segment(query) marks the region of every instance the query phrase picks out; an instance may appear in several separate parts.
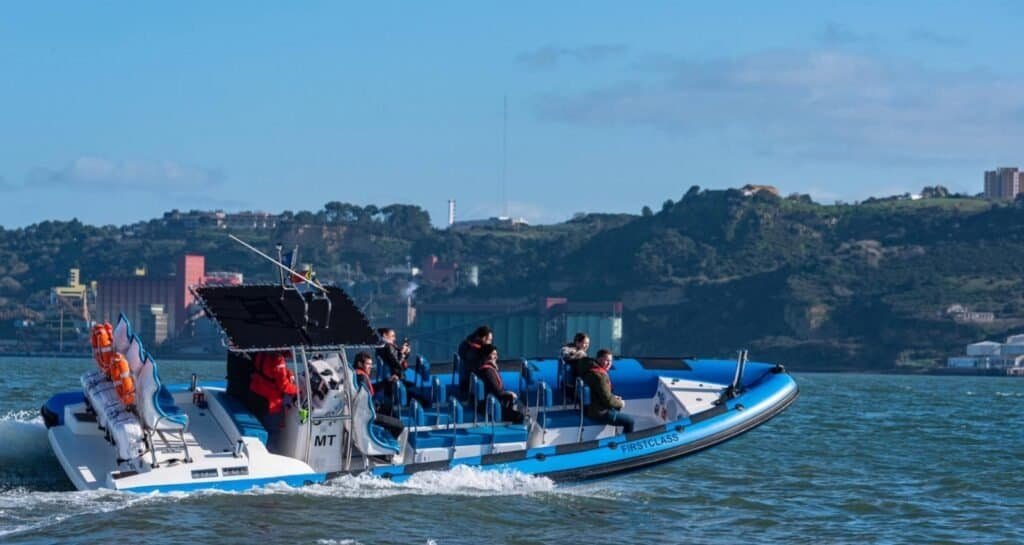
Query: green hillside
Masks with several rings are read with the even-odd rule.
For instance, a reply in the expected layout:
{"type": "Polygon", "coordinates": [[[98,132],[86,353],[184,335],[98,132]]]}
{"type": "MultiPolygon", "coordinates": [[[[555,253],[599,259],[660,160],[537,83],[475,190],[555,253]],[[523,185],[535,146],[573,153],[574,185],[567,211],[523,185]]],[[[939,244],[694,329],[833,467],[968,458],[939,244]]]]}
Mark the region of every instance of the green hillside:
{"type": "MultiPolygon", "coordinates": [[[[1024,268],[1024,210],[1015,204],[960,197],[871,201],[855,205],[818,205],[799,195],[784,199],[762,192],[747,198],[738,190],[706,191],[693,187],[679,201],[666,201],[659,211],[632,215],[591,214],[562,224],[506,230],[480,228],[462,232],[432,229],[427,214],[416,206],[362,207],[333,202],[317,212],[287,213],[275,230],[237,233],[258,246],[270,247],[276,242],[302,245],[303,260],[315,263],[322,278],[381,277],[384,267],[436,254],[443,260],[480,265],[482,285],[449,293],[419,291],[425,301],[467,301],[561,295],[578,300],[624,300],[626,352],[633,354],[693,354],[731,356],[736,349],[748,347],[756,358],[782,362],[799,369],[876,369],[933,364],[978,339],[1006,335],[1024,328],[1024,290],[1019,272],[1024,268]],[[957,323],[943,311],[954,303],[995,314],[995,321],[984,324],[957,323]]],[[[126,227],[94,227],[75,222],[45,222],[22,229],[0,231],[0,314],[6,322],[45,306],[48,287],[61,283],[69,267],[79,266],[85,279],[124,272],[144,263],[152,274],[172,273],[175,256],[185,251],[205,253],[209,270],[239,270],[251,280],[270,279],[270,270],[213,226],[186,228],[171,221],[155,220],[126,227]]]]}

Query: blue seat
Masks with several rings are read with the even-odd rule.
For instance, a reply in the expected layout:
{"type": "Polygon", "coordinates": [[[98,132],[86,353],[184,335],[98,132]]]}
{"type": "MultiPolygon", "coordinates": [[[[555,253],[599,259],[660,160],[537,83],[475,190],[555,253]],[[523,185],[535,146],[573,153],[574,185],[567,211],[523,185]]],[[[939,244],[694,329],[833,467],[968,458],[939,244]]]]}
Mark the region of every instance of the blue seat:
{"type": "MultiPolygon", "coordinates": [[[[409,439],[410,445],[417,449],[428,448],[443,448],[455,446],[466,446],[487,444],[491,442],[491,437],[489,433],[484,433],[474,428],[467,429],[461,428],[452,430],[438,430],[426,432],[419,432],[414,435],[410,434],[409,439]]],[[[502,435],[502,440],[497,442],[507,442],[502,435]]],[[[521,441],[525,441],[525,431],[521,441]]]]}
{"type": "Polygon", "coordinates": [[[144,425],[149,429],[162,431],[177,430],[184,430],[188,424],[188,415],[177,407],[171,394],[160,380],[155,361],[142,349],[140,341],[139,346],[140,358],[143,363],[136,378],[136,395],[137,407],[144,425]]]}
{"type": "Polygon", "coordinates": [[[399,446],[397,440],[386,430],[382,427],[372,422],[368,424],[368,431],[372,439],[380,445],[385,448],[392,450],[397,453],[399,450],[399,446]]]}
{"type": "Polygon", "coordinates": [[[418,354],[416,357],[413,369],[417,378],[416,380],[417,384],[428,384],[431,380],[431,366],[429,360],[423,356],[418,354]]]}
{"type": "Polygon", "coordinates": [[[528,433],[526,427],[520,424],[498,424],[493,426],[489,424],[468,428],[464,431],[469,435],[480,437],[480,444],[493,443],[523,442],[527,441],[528,433]]]}
{"type": "Polygon", "coordinates": [[[166,386],[162,384],[158,392],[157,400],[161,410],[170,417],[178,417],[186,414],[175,404],[173,396],[166,386]]]}
{"type": "Polygon", "coordinates": [[[450,447],[454,444],[455,438],[451,432],[446,434],[431,432],[419,432],[409,436],[409,443],[412,447],[417,449],[432,448],[443,448],[450,447]]]}
{"type": "MultiPolygon", "coordinates": [[[[553,411],[541,414],[537,416],[537,420],[538,424],[546,428],[577,428],[580,423],[580,414],[578,410],[562,410],[560,411],[553,411]]],[[[598,422],[584,416],[583,420],[584,426],[595,425],[604,425],[604,423],[598,422]]]]}
{"type": "Polygon", "coordinates": [[[268,434],[265,428],[262,424],[245,406],[242,402],[224,392],[219,391],[214,393],[216,400],[225,411],[242,436],[256,438],[264,444],[267,444],[268,434]]]}
{"type": "Polygon", "coordinates": [[[443,409],[423,409],[424,421],[424,425],[428,426],[447,425],[452,421],[448,413],[443,409]]]}

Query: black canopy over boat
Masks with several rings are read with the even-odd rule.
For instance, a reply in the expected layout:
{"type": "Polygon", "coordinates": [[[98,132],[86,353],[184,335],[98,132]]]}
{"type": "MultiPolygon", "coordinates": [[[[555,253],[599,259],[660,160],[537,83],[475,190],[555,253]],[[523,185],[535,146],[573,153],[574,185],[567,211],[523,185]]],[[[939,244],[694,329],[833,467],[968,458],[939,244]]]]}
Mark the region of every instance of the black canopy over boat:
{"type": "Polygon", "coordinates": [[[378,340],[366,317],[342,289],[334,286],[326,286],[308,289],[270,285],[248,285],[244,286],[220,286],[200,287],[193,290],[206,311],[221,327],[232,351],[246,351],[282,350],[297,346],[335,347],[379,344],[378,340]]]}

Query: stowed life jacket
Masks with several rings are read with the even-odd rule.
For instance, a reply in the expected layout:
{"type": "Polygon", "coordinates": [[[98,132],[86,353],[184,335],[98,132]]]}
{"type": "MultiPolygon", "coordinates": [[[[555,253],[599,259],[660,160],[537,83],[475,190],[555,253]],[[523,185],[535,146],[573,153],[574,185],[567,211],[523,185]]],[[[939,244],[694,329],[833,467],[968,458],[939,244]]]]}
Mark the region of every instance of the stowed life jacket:
{"type": "Polygon", "coordinates": [[[94,325],[91,332],[90,340],[93,350],[94,359],[101,370],[105,373],[109,375],[109,368],[114,354],[113,341],[113,330],[110,323],[107,322],[94,325]]]}
{"type": "Polygon", "coordinates": [[[122,354],[114,352],[108,370],[108,376],[115,386],[119,397],[125,406],[131,406],[135,404],[135,386],[132,378],[128,361],[122,354]]]}
{"type": "Polygon", "coordinates": [[[282,409],[283,399],[285,395],[295,396],[297,392],[293,373],[288,367],[284,355],[280,353],[258,353],[254,358],[254,370],[250,377],[249,390],[265,399],[268,405],[268,413],[273,414],[278,412],[282,409]]]}

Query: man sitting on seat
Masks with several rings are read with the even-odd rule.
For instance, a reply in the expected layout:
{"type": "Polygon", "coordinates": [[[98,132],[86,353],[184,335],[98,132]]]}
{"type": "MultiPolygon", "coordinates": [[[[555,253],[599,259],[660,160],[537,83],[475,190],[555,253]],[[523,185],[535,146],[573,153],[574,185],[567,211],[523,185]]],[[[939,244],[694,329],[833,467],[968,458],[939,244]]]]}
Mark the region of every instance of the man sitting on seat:
{"type": "Polygon", "coordinates": [[[625,434],[633,431],[635,425],[633,417],[621,411],[626,405],[621,397],[613,394],[612,385],[607,371],[611,368],[613,357],[609,350],[603,349],[598,351],[595,365],[585,372],[582,378],[591,391],[591,402],[586,408],[586,415],[593,420],[604,423],[622,427],[625,434]]]}
{"type": "MultiPolygon", "coordinates": [[[[485,399],[487,394],[494,395],[501,403],[503,420],[515,423],[522,423],[524,419],[523,413],[518,410],[517,396],[515,392],[505,390],[498,366],[498,348],[488,343],[481,348],[483,360],[473,373],[484,383],[485,393],[485,399]]],[[[477,410],[483,408],[482,404],[484,400],[478,400],[477,410]]]]}
{"type": "Polygon", "coordinates": [[[376,389],[381,383],[374,384],[372,381],[372,375],[374,366],[372,356],[367,352],[360,352],[356,355],[354,364],[356,387],[366,389],[369,397],[375,408],[375,413],[374,424],[381,426],[391,433],[397,439],[405,428],[399,419],[387,414],[383,414],[379,403],[374,400],[374,396],[376,389]]]}
{"type": "Polygon", "coordinates": [[[489,345],[493,343],[493,331],[487,326],[480,326],[469,335],[459,346],[457,352],[462,363],[458,378],[460,395],[461,399],[469,399],[469,377],[474,373],[484,358],[481,352],[484,345],[489,345]]]}

